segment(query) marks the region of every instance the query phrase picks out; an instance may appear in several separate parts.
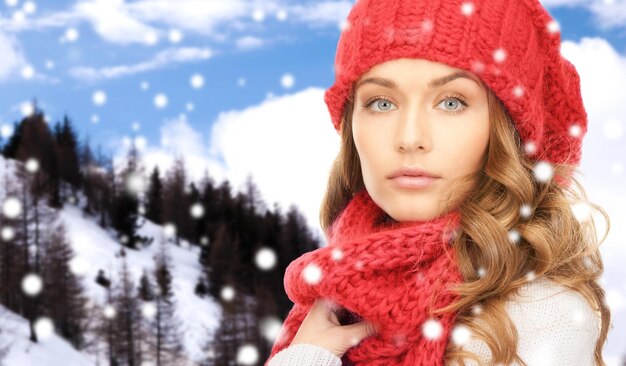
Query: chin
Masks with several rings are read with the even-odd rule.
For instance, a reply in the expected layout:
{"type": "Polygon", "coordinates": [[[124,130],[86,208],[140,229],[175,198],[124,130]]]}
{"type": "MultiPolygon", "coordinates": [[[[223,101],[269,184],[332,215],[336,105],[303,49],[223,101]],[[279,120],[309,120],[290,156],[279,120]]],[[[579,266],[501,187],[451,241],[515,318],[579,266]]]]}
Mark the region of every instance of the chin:
{"type": "Polygon", "coordinates": [[[437,216],[439,214],[434,210],[425,209],[427,210],[420,210],[416,208],[421,206],[416,203],[415,208],[408,210],[395,210],[391,209],[386,213],[395,220],[400,222],[413,221],[427,221],[437,216]]]}

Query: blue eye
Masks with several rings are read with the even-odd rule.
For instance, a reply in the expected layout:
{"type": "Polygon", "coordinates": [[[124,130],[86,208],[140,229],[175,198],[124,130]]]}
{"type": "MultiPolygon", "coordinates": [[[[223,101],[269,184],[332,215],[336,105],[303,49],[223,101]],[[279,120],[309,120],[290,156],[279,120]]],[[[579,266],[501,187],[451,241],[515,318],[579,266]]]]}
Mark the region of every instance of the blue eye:
{"type": "MultiPolygon", "coordinates": [[[[387,110],[379,111],[375,111],[370,109],[369,107],[376,102],[380,101],[389,104],[394,104],[389,99],[382,97],[377,97],[368,101],[363,107],[366,108],[366,109],[368,113],[376,114],[385,113],[383,112],[387,110]]],[[[376,103],[377,106],[380,107],[382,103],[376,103]]]]}
{"type": "Polygon", "coordinates": [[[456,114],[460,113],[464,111],[468,105],[461,96],[446,96],[441,100],[439,104],[446,102],[453,102],[451,103],[447,103],[446,106],[456,107],[462,104],[462,108],[456,109],[456,108],[452,110],[446,108],[446,113],[456,114]]]}
{"type": "MultiPolygon", "coordinates": [[[[363,106],[369,114],[380,114],[385,112],[391,110],[389,105],[395,105],[392,101],[387,98],[383,97],[375,97],[366,102],[363,106]],[[374,110],[370,108],[373,104],[380,110],[374,110]]],[[[461,113],[465,110],[468,105],[464,98],[459,95],[447,95],[442,99],[441,99],[438,105],[440,105],[444,102],[448,102],[445,109],[446,113],[455,114],[461,113]],[[447,109],[448,106],[452,107],[454,109],[447,109]],[[459,107],[459,103],[463,107],[461,108],[459,107]]]]}

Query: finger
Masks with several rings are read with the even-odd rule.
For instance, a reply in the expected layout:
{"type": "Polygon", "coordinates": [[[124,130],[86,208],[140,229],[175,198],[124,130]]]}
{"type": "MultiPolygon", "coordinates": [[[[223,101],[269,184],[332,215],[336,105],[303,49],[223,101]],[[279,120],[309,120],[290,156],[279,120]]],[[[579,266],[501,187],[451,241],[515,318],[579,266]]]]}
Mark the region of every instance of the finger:
{"type": "Polygon", "coordinates": [[[348,332],[348,340],[351,345],[355,345],[361,342],[365,338],[377,334],[378,332],[374,324],[370,322],[361,322],[341,327],[348,332]]]}
{"type": "Polygon", "coordinates": [[[317,319],[323,318],[327,318],[328,308],[326,300],[322,298],[317,298],[319,299],[316,299],[309,312],[309,313],[313,314],[311,316],[315,317],[317,319]]]}

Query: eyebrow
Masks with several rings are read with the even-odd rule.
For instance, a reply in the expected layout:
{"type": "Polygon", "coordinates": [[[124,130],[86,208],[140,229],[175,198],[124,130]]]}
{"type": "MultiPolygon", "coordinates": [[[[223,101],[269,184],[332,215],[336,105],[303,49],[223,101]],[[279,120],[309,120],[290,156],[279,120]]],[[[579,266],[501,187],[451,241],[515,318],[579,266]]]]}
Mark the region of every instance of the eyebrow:
{"type": "MultiPolygon", "coordinates": [[[[482,88],[481,83],[471,74],[467,72],[463,71],[458,71],[448,75],[433,79],[428,83],[428,88],[434,88],[442,86],[447,83],[458,78],[465,78],[473,81],[482,88]]],[[[378,77],[370,77],[362,80],[356,85],[355,90],[361,86],[365,84],[374,84],[382,86],[387,88],[394,89],[399,89],[398,84],[394,81],[389,79],[378,77]]]]}

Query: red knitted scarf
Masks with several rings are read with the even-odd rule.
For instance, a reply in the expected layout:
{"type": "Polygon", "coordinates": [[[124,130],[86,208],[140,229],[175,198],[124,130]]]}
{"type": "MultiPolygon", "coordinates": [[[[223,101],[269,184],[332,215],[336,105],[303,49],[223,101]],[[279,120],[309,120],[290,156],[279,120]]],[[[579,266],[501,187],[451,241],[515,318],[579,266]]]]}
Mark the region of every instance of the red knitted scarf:
{"type": "Polygon", "coordinates": [[[341,308],[337,313],[341,324],[350,324],[364,319],[380,325],[378,334],[366,338],[348,350],[342,359],[344,365],[411,365],[443,365],[443,357],[456,315],[452,312],[433,316],[430,310],[442,307],[458,299],[458,295],[450,290],[448,285],[460,282],[462,278],[456,263],[454,250],[449,244],[457,231],[459,223],[459,211],[452,211],[428,221],[401,222],[384,223],[385,213],[371,198],[364,188],[353,197],[328,230],[328,245],[302,255],[287,266],[284,280],[285,290],[294,305],[287,317],[272,349],[269,359],[290,344],[305,317],[316,299],[322,297],[341,308]]]}

